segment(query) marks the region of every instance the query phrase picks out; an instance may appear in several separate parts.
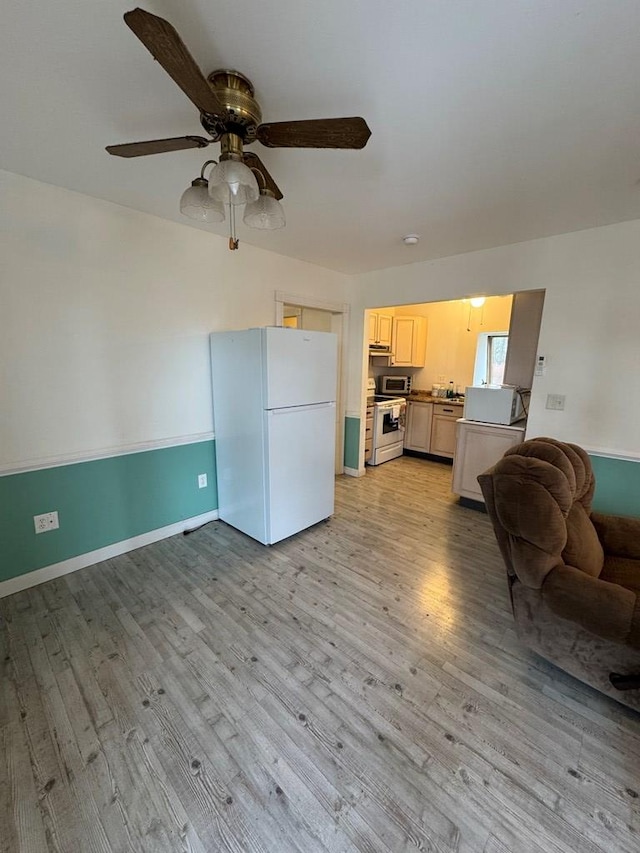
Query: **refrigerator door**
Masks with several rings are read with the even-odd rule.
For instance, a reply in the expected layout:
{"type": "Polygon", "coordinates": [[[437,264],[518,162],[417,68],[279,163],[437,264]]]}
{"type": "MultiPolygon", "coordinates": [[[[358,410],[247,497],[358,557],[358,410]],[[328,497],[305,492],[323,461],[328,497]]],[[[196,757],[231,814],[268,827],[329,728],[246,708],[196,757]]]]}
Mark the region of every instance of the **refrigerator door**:
{"type": "Polygon", "coordinates": [[[336,400],[337,368],[337,336],[331,333],[272,327],[263,330],[265,393],[265,409],[275,409],[336,400]]]}
{"type": "Polygon", "coordinates": [[[275,543],[331,516],[334,510],[335,403],[265,411],[264,415],[266,424],[268,465],[267,488],[267,544],[275,543]]]}

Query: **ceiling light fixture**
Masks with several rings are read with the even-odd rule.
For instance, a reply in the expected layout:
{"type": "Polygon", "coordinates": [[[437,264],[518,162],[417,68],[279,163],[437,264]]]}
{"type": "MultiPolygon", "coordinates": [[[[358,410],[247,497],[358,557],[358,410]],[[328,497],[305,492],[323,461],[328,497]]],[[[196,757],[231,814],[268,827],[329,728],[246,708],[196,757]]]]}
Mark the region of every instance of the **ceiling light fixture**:
{"type": "Polygon", "coordinates": [[[224,221],[225,216],[223,203],[211,197],[209,193],[209,182],[204,176],[205,169],[211,165],[216,165],[216,160],[207,160],[202,167],[200,176],[193,180],[190,187],[185,190],[180,200],[180,211],[186,216],[196,221],[212,223],[224,221]]]}
{"type": "Polygon", "coordinates": [[[416,234],[408,234],[402,238],[405,245],[410,246],[416,245],[419,241],[420,237],[416,234]]]}
{"type": "Polygon", "coordinates": [[[209,192],[212,197],[222,202],[235,206],[245,204],[257,200],[259,196],[259,189],[257,180],[251,169],[243,162],[242,139],[236,133],[226,133],[221,140],[221,149],[220,162],[212,171],[209,178],[209,192]]]}
{"type": "Polygon", "coordinates": [[[196,221],[210,223],[225,221],[225,204],[229,211],[229,249],[236,250],[239,245],[236,230],[236,207],[245,203],[244,223],[250,227],[262,230],[274,230],[284,227],[286,223],[283,207],[269,186],[263,172],[255,166],[248,167],[235,151],[230,151],[228,141],[218,164],[215,160],[208,160],[203,165],[200,174],[183,193],[180,202],[180,211],[186,216],[196,221]],[[207,180],[204,173],[208,166],[213,166],[207,180]]]}
{"type": "MultiPolygon", "coordinates": [[[[472,308],[483,308],[486,300],[485,296],[477,296],[469,299],[469,310],[467,327],[467,331],[471,332],[471,322],[472,308]]],[[[480,326],[483,326],[484,322],[484,312],[482,309],[480,316],[480,326]]],[[[462,301],[466,303],[466,299],[462,301]]]]}
{"type": "Polygon", "coordinates": [[[283,207],[268,188],[263,187],[257,200],[251,202],[246,205],[243,219],[244,223],[250,227],[265,230],[275,230],[284,227],[286,223],[283,207]]]}

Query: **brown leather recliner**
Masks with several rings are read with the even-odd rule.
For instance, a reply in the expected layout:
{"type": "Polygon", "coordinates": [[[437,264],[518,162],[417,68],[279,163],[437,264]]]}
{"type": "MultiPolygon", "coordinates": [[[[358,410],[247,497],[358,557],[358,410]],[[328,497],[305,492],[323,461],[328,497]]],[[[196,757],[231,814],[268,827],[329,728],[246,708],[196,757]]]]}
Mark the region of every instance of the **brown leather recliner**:
{"type": "Polygon", "coordinates": [[[566,671],[633,708],[640,709],[640,519],[608,516],[590,512],[595,481],[589,457],[582,448],[549,438],[535,438],[510,449],[494,467],[478,477],[487,508],[507,569],[512,605],[518,636],[528,647],[566,671]]]}

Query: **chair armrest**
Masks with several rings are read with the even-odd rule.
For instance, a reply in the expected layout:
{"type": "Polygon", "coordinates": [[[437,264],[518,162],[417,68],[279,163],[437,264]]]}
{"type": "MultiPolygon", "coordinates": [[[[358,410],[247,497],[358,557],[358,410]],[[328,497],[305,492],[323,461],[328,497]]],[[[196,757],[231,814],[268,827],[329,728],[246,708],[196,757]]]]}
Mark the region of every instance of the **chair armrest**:
{"type": "Polygon", "coordinates": [[[576,623],[597,636],[622,643],[628,642],[635,647],[640,641],[640,610],[637,606],[636,593],[619,585],[595,578],[572,566],[559,564],[547,576],[542,587],[543,599],[554,613],[563,618],[576,623]]]}
{"type": "Polygon", "coordinates": [[[632,559],[640,559],[640,518],[621,517],[601,514],[593,512],[590,517],[604,550],[605,554],[632,559]]]}

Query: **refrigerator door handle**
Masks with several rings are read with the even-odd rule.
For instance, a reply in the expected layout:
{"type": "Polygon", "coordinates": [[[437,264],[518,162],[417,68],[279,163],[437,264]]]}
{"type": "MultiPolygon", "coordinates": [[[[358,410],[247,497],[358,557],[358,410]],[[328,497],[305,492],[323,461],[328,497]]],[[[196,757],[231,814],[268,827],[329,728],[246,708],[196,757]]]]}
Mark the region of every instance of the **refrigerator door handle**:
{"type": "Polygon", "coordinates": [[[270,409],[266,410],[269,415],[281,415],[296,412],[301,412],[326,408],[335,408],[336,404],[335,401],[324,402],[299,406],[270,409]]]}

